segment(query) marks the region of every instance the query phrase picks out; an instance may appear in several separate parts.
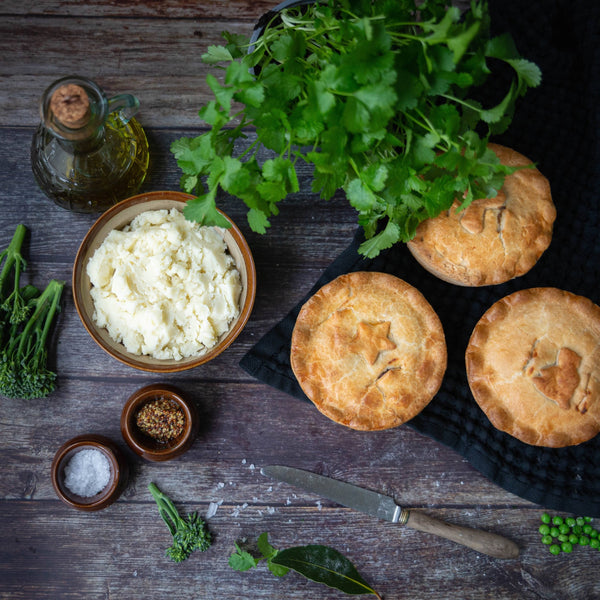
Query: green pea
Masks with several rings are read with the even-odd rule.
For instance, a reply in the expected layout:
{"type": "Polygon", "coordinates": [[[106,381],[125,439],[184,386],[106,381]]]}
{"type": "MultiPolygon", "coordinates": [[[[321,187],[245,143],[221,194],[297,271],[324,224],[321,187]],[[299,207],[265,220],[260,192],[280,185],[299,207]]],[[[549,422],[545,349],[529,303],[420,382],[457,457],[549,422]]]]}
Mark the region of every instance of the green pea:
{"type": "Polygon", "coordinates": [[[582,546],[586,546],[590,544],[590,539],[587,537],[582,535],[579,539],[579,544],[582,546]]]}
{"type": "Polygon", "coordinates": [[[575,525],[572,529],[573,533],[577,535],[581,535],[583,533],[582,528],[581,526],[575,525]]]}
{"type": "Polygon", "coordinates": [[[583,526],[583,533],[589,536],[591,532],[594,529],[588,524],[587,524],[583,526]]]}
{"type": "Polygon", "coordinates": [[[559,532],[562,534],[568,534],[570,531],[570,527],[564,523],[559,526],[559,532]]]}
{"type": "Polygon", "coordinates": [[[552,536],[548,535],[544,535],[541,540],[542,544],[549,545],[553,544],[553,540],[552,536]]]}
{"type": "Polygon", "coordinates": [[[557,527],[552,527],[550,530],[550,535],[552,535],[552,537],[557,537],[560,533],[557,527]]]}
{"type": "Polygon", "coordinates": [[[586,517],[584,517],[584,519],[586,523],[590,523],[592,520],[592,518],[588,516],[586,517]]]}
{"type": "Polygon", "coordinates": [[[571,517],[569,517],[565,519],[565,523],[570,527],[573,527],[576,523],[576,522],[575,518],[571,517]]]}
{"type": "Polygon", "coordinates": [[[590,540],[590,547],[597,549],[600,548],[600,541],[598,538],[594,538],[590,540]]]}
{"type": "Polygon", "coordinates": [[[552,523],[557,526],[562,525],[564,521],[563,522],[563,518],[559,516],[555,516],[552,520],[552,523]]]}
{"type": "Polygon", "coordinates": [[[583,526],[585,523],[585,519],[582,517],[577,517],[576,520],[576,524],[579,526],[583,526]]]}
{"type": "Polygon", "coordinates": [[[550,554],[557,555],[561,552],[561,548],[558,544],[554,544],[549,547],[550,554]]]}
{"type": "Polygon", "coordinates": [[[541,515],[541,519],[542,523],[548,524],[551,522],[551,518],[549,514],[548,513],[544,513],[541,515]]]}
{"type": "Polygon", "coordinates": [[[569,536],[565,534],[559,534],[557,538],[558,541],[562,543],[565,542],[566,542],[569,540],[569,536]]]}
{"type": "Polygon", "coordinates": [[[550,529],[549,525],[545,524],[541,524],[539,528],[539,533],[543,535],[547,535],[550,533],[550,529]]]}
{"type": "Polygon", "coordinates": [[[599,533],[598,530],[594,529],[592,529],[592,530],[589,535],[590,535],[591,538],[597,538],[599,537],[599,533]]]}
{"type": "Polygon", "coordinates": [[[579,542],[579,536],[578,536],[574,534],[570,534],[569,537],[569,542],[571,542],[573,544],[578,544],[579,542]]]}
{"type": "Polygon", "coordinates": [[[572,552],[573,548],[572,544],[566,541],[561,544],[561,550],[566,553],[568,553],[572,552]]]}

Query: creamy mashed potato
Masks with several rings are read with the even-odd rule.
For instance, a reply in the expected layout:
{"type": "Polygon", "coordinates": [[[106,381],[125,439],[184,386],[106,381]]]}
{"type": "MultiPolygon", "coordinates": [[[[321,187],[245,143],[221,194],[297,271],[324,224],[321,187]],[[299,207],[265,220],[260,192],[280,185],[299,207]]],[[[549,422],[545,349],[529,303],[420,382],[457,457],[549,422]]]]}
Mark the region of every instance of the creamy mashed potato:
{"type": "Polygon", "coordinates": [[[202,354],[214,346],[239,313],[239,301],[242,289],[240,275],[223,239],[214,228],[200,226],[187,220],[178,209],[148,211],[141,214],[122,230],[113,230],[88,262],[87,273],[92,284],[91,293],[95,309],[93,317],[96,324],[107,329],[112,339],[123,344],[129,352],[137,355],[144,354],[160,359],[178,359],[202,354]]]}

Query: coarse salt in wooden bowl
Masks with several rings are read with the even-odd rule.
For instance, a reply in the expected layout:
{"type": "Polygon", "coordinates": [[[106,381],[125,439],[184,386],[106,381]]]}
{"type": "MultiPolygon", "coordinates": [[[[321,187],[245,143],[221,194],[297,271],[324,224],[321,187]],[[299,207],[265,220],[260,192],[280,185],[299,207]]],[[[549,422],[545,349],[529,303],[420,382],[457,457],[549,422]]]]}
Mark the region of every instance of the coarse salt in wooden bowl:
{"type": "Polygon", "coordinates": [[[56,453],[51,468],[52,484],[59,499],[69,506],[78,510],[90,512],[104,509],[118,499],[126,484],[129,471],[128,465],[118,446],[111,440],[102,435],[90,434],[76,436],[63,444],[56,453]]]}
{"type": "Polygon", "coordinates": [[[74,301],[79,316],[85,328],[97,344],[110,355],[126,365],[144,371],[159,373],[179,372],[196,367],[211,360],[223,352],[237,337],[246,325],[252,311],[256,293],[256,272],[252,253],[242,233],[232,220],[220,210],[219,212],[230,222],[231,228],[216,228],[223,239],[240,275],[242,288],[239,304],[239,313],[215,345],[202,354],[179,359],[161,359],[147,355],[130,353],[123,344],[112,339],[106,328],[100,327],[94,321],[94,302],[90,293],[92,286],[86,270],[89,261],[111,231],[115,229],[119,230],[130,224],[132,220],[143,212],[176,208],[182,212],[186,202],[194,197],[180,192],[168,191],[158,191],[137,195],[120,202],[109,209],[98,218],[84,238],[77,253],[73,267],[72,286],[74,301]]]}

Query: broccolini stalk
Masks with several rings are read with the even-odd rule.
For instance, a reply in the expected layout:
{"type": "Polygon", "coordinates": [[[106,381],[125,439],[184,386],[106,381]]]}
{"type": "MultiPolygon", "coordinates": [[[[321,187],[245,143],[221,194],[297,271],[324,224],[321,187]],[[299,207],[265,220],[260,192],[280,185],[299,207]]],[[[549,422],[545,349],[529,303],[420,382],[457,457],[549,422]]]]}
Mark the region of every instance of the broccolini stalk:
{"type": "Polygon", "coordinates": [[[13,324],[19,323],[25,320],[28,314],[29,310],[27,303],[22,296],[20,288],[20,278],[21,272],[25,269],[27,264],[21,253],[21,248],[25,237],[26,229],[24,225],[19,224],[16,228],[9,246],[0,253],[0,263],[4,261],[0,275],[0,307],[6,314],[7,319],[3,319],[4,315],[0,316],[5,326],[7,322],[13,324]],[[7,291],[12,288],[10,295],[7,291]]]}
{"type": "MultiPolygon", "coordinates": [[[[25,324],[20,328],[13,324],[10,331],[9,339],[0,352],[0,394],[8,397],[28,399],[47,397],[55,388],[56,374],[47,368],[47,350],[46,345],[53,321],[60,308],[60,303],[64,282],[51,280],[41,294],[26,303],[32,307],[32,312],[25,324]]],[[[29,298],[34,292],[33,285],[23,289],[23,298],[29,298]]]]}
{"type": "Polygon", "coordinates": [[[188,515],[186,521],[182,518],[170,498],[160,491],[154,483],[150,483],[148,487],[158,506],[160,516],[166,524],[173,538],[173,545],[166,550],[166,555],[175,562],[181,562],[189,557],[194,550],[205,551],[211,545],[211,537],[205,523],[196,512],[188,515]]]}

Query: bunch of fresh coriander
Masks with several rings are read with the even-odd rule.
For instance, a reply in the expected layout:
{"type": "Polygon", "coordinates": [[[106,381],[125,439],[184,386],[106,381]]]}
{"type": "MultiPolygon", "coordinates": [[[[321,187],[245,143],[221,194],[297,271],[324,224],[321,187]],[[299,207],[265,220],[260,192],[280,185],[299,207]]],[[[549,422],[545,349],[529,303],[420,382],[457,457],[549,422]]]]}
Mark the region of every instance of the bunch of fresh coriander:
{"type": "MultiPolygon", "coordinates": [[[[494,197],[510,170],[502,165],[487,145],[490,135],[504,131],[511,121],[517,99],[542,80],[539,67],[521,57],[509,35],[490,38],[487,3],[475,0],[464,14],[445,0],[415,0],[329,0],[272,14],[254,44],[243,36],[223,33],[226,45],[209,47],[202,60],[221,69],[223,77],[206,76],[214,98],[198,111],[209,130],[198,137],[177,139],[170,147],[182,172],[181,188],[197,197],[187,203],[184,213],[188,219],[210,225],[229,226],[215,208],[221,192],[240,198],[248,208],[247,217],[252,230],[264,234],[282,199],[299,190],[296,166],[303,160],[314,167],[312,190],[327,201],[342,187],[367,238],[358,251],[371,257],[398,242],[411,240],[419,223],[450,208],[456,196],[463,199],[462,208],[480,197],[494,197]],[[485,108],[476,98],[500,65],[512,75],[499,103],[485,108]]],[[[504,81],[505,73],[494,82],[504,81]]]]}

